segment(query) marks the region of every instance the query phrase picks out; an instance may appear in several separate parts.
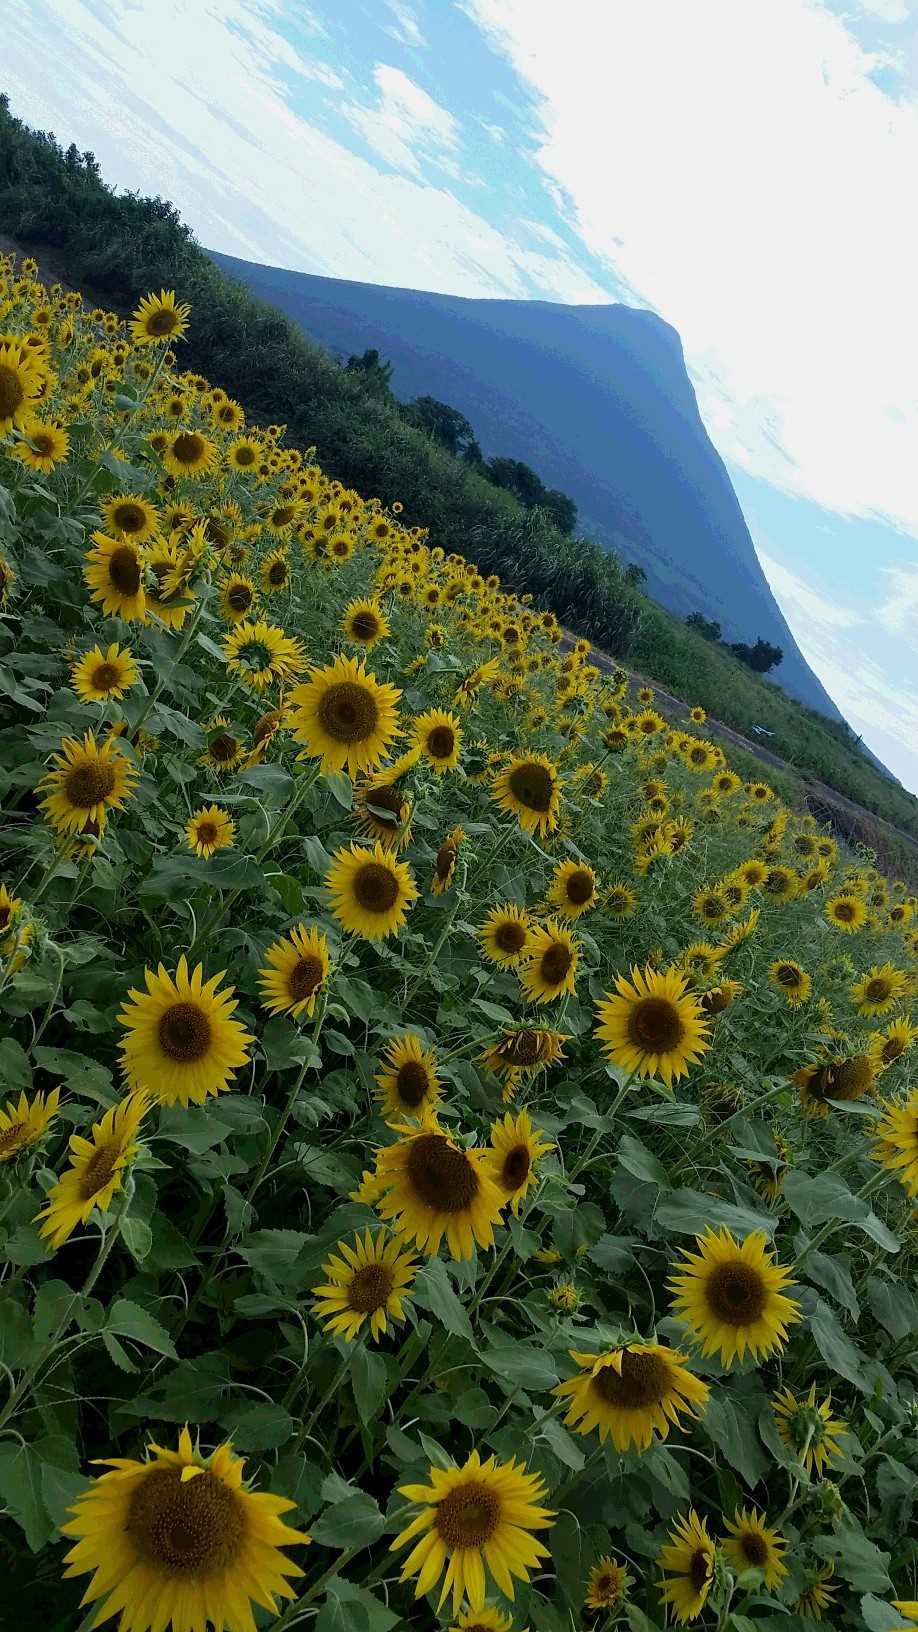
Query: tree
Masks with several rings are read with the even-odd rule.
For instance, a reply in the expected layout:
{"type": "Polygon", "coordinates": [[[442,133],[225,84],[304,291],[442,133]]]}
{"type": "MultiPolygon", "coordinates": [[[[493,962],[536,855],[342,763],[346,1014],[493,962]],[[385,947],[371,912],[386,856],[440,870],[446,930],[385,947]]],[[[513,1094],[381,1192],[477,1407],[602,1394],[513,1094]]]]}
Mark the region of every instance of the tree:
{"type": "Polygon", "coordinates": [[[639,563],[629,563],[624,570],[624,575],[627,582],[633,587],[638,587],[645,583],[647,578],[646,570],[639,563]]]}
{"type": "Polygon", "coordinates": [[[778,666],[783,659],[783,649],[766,641],[762,637],[758,637],[753,647],[743,643],[730,643],[730,650],[745,664],[755,672],[763,674],[778,666]]]}
{"type": "Polygon", "coordinates": [[[713,642],[720,642],[722,633],[721,626],[719,622],[707,618],[698,612],[693,612],[686,617],[686,624],[706,639],[713,642]]]}
{"type": "Polygon", "coordinates": [[[401,411],[407,422],[428,433],[450,453],[471,463],[481,463],[481,451],[469,421],[459,410],[428,395],[424,395],[405,405],[401,411]]]}
{"type": "Polygon", "coordinates": [[[552,489],[547,489],[542,500],[543,507],[549,511],[558,529],[567,536],[572,536],[577,520],[577,506],[573,499],[563,491],[552,489]]]}
{"type": "Polygon", "coordinates": [[[378,400],[390,400],[392,395],[390,384],[393,366],[389,361],[383,362],[376,348],[369,348],[361,356],[351,355],[345,365],[345,372],[359,377],[366,394],[378,400]]]}

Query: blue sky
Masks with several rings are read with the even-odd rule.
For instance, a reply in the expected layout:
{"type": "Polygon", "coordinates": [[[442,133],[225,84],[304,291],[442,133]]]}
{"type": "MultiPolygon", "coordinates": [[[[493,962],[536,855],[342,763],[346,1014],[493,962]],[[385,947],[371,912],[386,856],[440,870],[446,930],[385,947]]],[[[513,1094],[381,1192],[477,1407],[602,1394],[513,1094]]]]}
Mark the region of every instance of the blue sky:
{"type": "Polygon", "coordinates": [[[906,784],[918,792],[918,213],[918,3],[909,0],[553,0],[17,0],[6,0],[3,84],[20,116],[96,152],[108,181],[171,197],[206,246],[306,271],[463,294],[648,305],[678,327],[708,429],[728,464],[765,570],[806,656],[854,727],[906,784]],[[63,71],[46,72],[48,40],[63,71]]]}

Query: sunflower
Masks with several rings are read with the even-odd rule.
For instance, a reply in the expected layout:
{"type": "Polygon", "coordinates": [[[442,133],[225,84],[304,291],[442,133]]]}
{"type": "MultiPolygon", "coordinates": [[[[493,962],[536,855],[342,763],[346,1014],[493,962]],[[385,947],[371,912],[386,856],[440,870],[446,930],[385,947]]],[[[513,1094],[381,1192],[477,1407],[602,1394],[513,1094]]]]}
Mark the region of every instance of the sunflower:
{"type": "Polygon", "coordinates": [[[263,1006],[272,1014],[286,1014],[295,1019],[313,1014],[318,995],[327,982],[331,967],[326,935],[312,926],[308,931],[304,925],[297,925],[290,933],[273,943],[265,953],[266,965],[258,970],[263,1006]]]}
{"type": "Polygon", "coordinates": [[[887,961],[884,965],[873,965],[860,980],[851,987],[849,998],[863,1017],[881,1016],[893,1008],[908,990],[909,976],[887,961]]]}
{"type": "Polygon", "coordinates": [[[168,629],[181,629],[193,605],[193,594],[185,581],[183,566],[183,536],[174,532],[168,541],[155,540],[148,546],[145,558],[146,575],[146,612],[154,614],[168,629]]]}
{"type": "Polygon", "coordinates": [[[231,469],[242,472],[257,468],[263,457],[264,450],[259,442],[251,436],[242,436],[230,444],[226,452],[227,462],[231,469]]]}
{"type": "Polygon", "coordinates": [[[236,833],[235,824],[227,812],[216,805],[201,806],[192,816],[185,827],[186,843],[195,854],[208,860],[216,851],[233,845],[236,833]]]}
{"type": "Polygon", "coordinates": [[[117,616],[128,622],[145,620],[145,591],[144,587],[145,557],[142,549],[130,540],[109,538],[100,531],[94,531],[91,536],[95,548],[86,553],[82,575],[91,593],[91,600],[98,602],[106,615],[117,616]]]}
{"type": "Polygon", "coordinates": [[[705,1016],[712,1018],[728,1009],[742,993],[744,989],[742,983],[732,979],[722,979],[718,984],[702,992],[699,998],[701,1009],[705,1016]]]}
{"type": "Polygon", "coordinates": [[[111,534],[130,537],[135,543],[142,543],[156,535],[159,527],[159,517],[156,507],[137,494],[122,494],[103,500],[101,507],[104,520],[111,534]]]}
{"type": "Polygon", "coordinates": [[[177,478],[201,479],[211,474],[218,462],[218,451],[215,443],[198,429],[183,428],[172,437],[163,454],[163,462],[168,473],[177,478]]]}
{"type": "Polygon", "coordinates": [[[377,1096],[384,1119],[394,1126],[405,1116],[421,1119],[436,1106],[442,1096],[442,1085],[437,1076],[436,1056],[432,1049],[425,1049],[422,1039],[416,1033],[408,1032],[388,1042],[380,1063],[382,1068],[374,1077],[379,1089],[377,1096]]]}
{"type": "Polygon", "coordinates": [[[511,903],[503,903],[492,908],[487,918],[478,931],[478,939],[483,955],[491,962],[499,966],[516,967],[527,953],[532,925],[527,911],[511,903]]]}
{"type": "Polygon", "coordinates": [[[830,1584],[834,1575],[834,1565],[829,1563],[820,1568],[815,1578],[797,1600],[791,1605],[792,1613],[806,1619],[819,1620],[823,1618],[823,1610],[831,1606],[838,1589],[830,1584]]]}
{"type": "Polygon", "coordinates": [[[560,807],[561,783],[557,767],[548,756],[542,754],[524,755],[514,754],[507,765],[494,776],[491,786],[491,796],[498,808],[517,816],[523,831],[543,836],[557,827],[560,807]]]}
{"type": "Polygon", "coordinates": [[[658,1077],[670,1088],[710,1047],[709,1027],[696,994],[689,990],[686,976],[673,969],[659,973],[648,964],[643,972],[633,966],[630,981],[623,975],[616,980],[616,994],[608,994],[598,1007],[597,1036],[604,1045],[604,1053],[611,1062],[640,1077],[658,1077]]]}
{"type": "Polygon", "coordinates": [[[687,1369],[685,1356],[663,1345],[637,1343],[595,1354],[569,1351],[580,1371],[556,1387],[552,1393],[571,1402],[564,1423],[584,1435],[596,1429],[603,1443],[609,1436],[617,1451],[646,1450],[652,1445],[655,1431],[665,1440],[672,1422],[678,1424],[680,1413],[693,1413],[705,1408],[710,1388],[687,1369]]]}
{"type": "Polygon", "coordinates": [[[361,833],[377,840],[388,850],[399,850],[406,847],[411,837],[412,803],[402,786],[405,776],[416,764],[417,750],[403,755],[389,766],[361,779],[354,791],[353,821],[361,833]]]}
{"type": "Polygon", "coordinates": [[[285,549],[281,547],[270,553],[261,564],[259,575],[262,588],[266,594],[274,594],[289,586],[290,580],[290,567],[285,549]]]}
{"type": "Polygon", "coordinates": [[[829,922],[845,933],[854,933],[862,927],[867,920],[868,912],[864,903],[857,895],[841,893],[826,901],[824,909],[829,922]]]}
{"type": "Polygon", "coordinates": [[[606,912],[610,917],[623,919],[631,916],[635,912],[637,905],[637,896],[635,892],[628,884],[621,881],[617,881],[609,886],[605,894],[603,904],[606,912]]]}
{"type": "Polygon", "coordinates": [[[382,939],[399,931],[418,892],[408,865],[394,859],[377,840],[373,849],[352,844],[336,851],[324,881],[331,894],[332,913],[344,929],[370,940],[382,939]]]}
{"type": "Polygon", "coordinates": [[[287,636],[282,629],[271,623],[261,620],[254,623],[246,619],[240,622],[223,638],[223,650],[227,669],[252,691],[261,692],[274,682],[285,683],[301,674],[304,663],[302,645],[297,639],[287,636]]]}
{"type": "Polygon", "coordinates": [[[337,1242],[336,1253],[320,1268],[326,1282],[312,1288],[315,1313],[325,1324],[328,1331],[350,1342],[357,1337],[365,1323],[369,1321],[369,1336],[375,1340],[387,1330],[387,1318],[404,1320],[403,1298],[414,1280],[417,1261],[415,1255],[406,1251],[397,1237],[388,1237],[383,1230],[373,1234],[368,1228],[363,1237],[356,1235],[350,1244],[344,1240],[337,1242]]]}
{"type": "MultiPolygon", "coordinates": [[[[908,1600],[892,1600],[892,1606],[909,1620],[913,1622],[918,1621],[918,1600],[906,1601],[908,1600]]],[[[911,1629],[905,1628],[900,1629],[896,1628],[894,1632],[911,1632],[911,1629]]]]}
{"type": "Polygon", "coordinates": [[[207,747],[199,762],[219,774],[228,773],[240,765],[245,756],[244,743],[228,729],[229,723],[225,716],[220,715],[215,717],[208,728],[208,742],[207,747]]]}
{"type": "Polygon", "coordinates": [[[846,1431],[846,1424],[831,1415],[831,1394],[817,1402],[815,1382],[804,1399],[796,1396],[787,1386],[776,1394],[772,1402],[777,1430],[782,1442],[811,1475],[814,1471],[821,1478],[826,1468],[842,1456],[839,1437],[846,1431]]]}
{"type": "Polygon", "coordinates": [[[347,640],[369,651],[381,640],[385,639],[391,632],[390,625],[378,601],[374,598],[351,600],[346,607],[342,619],[341,628],[347,640]]]}
{"type": "Polygon", "coordinates": [[[465,1260],[473,1255],[475,1241],[484,1249],[494,1245],[494,1225],[500,1222],[505,1199],[489,1173],[486,1150],[461,1147],[428,1116],[419,1127],[401,1126],[402,1138],[377,1152],[374,1205],[382,1218],[395,1221],[396,1233],[414,1241],[427,1255],[436,1255],[445,1234],[452,1258],[465,1260]]]}
{"type": "Polygon", "coordinates": [[[397,707],[401,692],[391,684],[378,682],[359,659],[341,656],[325,668],[312,667],[310,680],[290,692],[291,726],[295,739],[305,747],[305,757],[319,758],[322,773],[345,771],[351,776],[374,769],[384,757],[394,739],[400,735],[397,707]]]}
{"type": "Polygon", "coordinates": [[[22,907],[22,899],[11,895],[4,881],[0,886],[0,937],[6,935],[22,907]]]}
{"type": "Polygon", "coordinates": [[[791,1079],[800,1090],[801,1107],[807,1116],[827,1118],[830,1107],[828,1101],[853,1101],[859,1099],[872,1088],[876,1073],[874,1057],[867,1053],[860,1053],[848,1057],[840,1056],[821,1062],[811,1063],[794,1072],[791,1079]]]}
{"type": "Polygon", "coordinates": [[[602,1555],[592,1567],[588,1577],[584,1602],[585,1607],[594,1610],[611,1610],[617,1605],[627,1591],[629,1579],[626,1569],[613,1555],[602,1555]]]}
{"type": "Polygon", "coordinates": [[[126,799],[133,794],[139,772],[117,745],[117,739],[110,737],[98,745],[93,732],[87,731],[82,742],[72,738],[64,738],[59,752],[53,755],[53,767],[38,785],[36,792],[47,790],[46,796],[40,803],[46,818],[57,833],[74,835],[94,823],[100,835],[104,831],[109,812],[125,808],[126,799]]]}
{"type": "Polygon", "coordinates": [[[43,394],[45,371],[38,357],[15,342],[0,344],[0,436],[5,436],[10,430],[27,427],[43,394]]]}
{"type": "Polygon", "coordinates": [[[161,290],[158,297],[154,292],[142,298],[132,317],[130,331],[133,345],[157,344],[166,341],[171,342],[182,337],[186,332],[191,309],[187,303],[176,303],[175,291],[161,290]]]}
{"type": "Polygon", "coordinates": [[[888,1025],[884,1031],[880,1031],[871,1039],[870,1048],[878,1072],[886,1069],[904,1054],[918,1037],[918,1027],[905,1017],[899,1017],[888,1025]]]}
{"type": "Polygon", "coordinates": [[[479,1610],[467,1609],[459,1614],[454,1624],[448,1628],[446,1632],[512,1632],[512,1616],[488,1605],[479,1610]]]}
{"type": "Polygon", "coordinates": [[[257,602],[257,589],[251,578],[243,574],[236,572],[225,579],[220,588],[219,604],[224,617],[228,622],[235,625],[247,618],[257,602]]]}
{"type": "Polygon", "coordinates": [[[105,702],[110,698],[119,700],[129,688],[136,684],[139,677],[137,665],[129,649],[121,647],[114,641],[104,653],[97,645],[71,665],[71,682],[74,690],[82,702],[89,703],[98,701],[105,702]]]}
{"type": "Polygon", "coordinates": [[[547,897],[550,902],[564,917],[575,919],[596,905],[599,898],[598,884],[595,871],[588,865],[570,859],[561,863],[555,868],[547,897]]]}
{"type": "Polygon", "coordinates": [[[876,1128],[878,1142],[872,1151],[873,1159],[898,1179],[910,1197],[918,1196],[918,1093],[914,1093],[905,1104],[885,1104],[883,1116],[876,1128]]]}
{"type": "Polygon", "coordinates": [[[29,468],[47,475],[59,464],[67,460],[70,452],[70,438],[68,433],[59,423],[28,420],[22,432],[22,438],[16,445],[13,451],[17,459],[29,468]]]}
{"type": "Polygon", "coordinates": [[[765,1232],[753,1231],[740,1244],[727,1229],[709,1230],[696,1239],[697,1253],[686,1253],[668,1284],[674,1293],[673,1313],[686,1324],[705,1357],[719,1353],[723,1365],[731,1365],[735,1357],[742,1361],[747,1351],[756,1361],[780,1350],[787,1339],[787,1327],[801,1318],[800,1304],[785,1295],[784,1288],[795,1283],[789,1271],[780,1265],[768,1247],[765,1232]]]}
{"type": "Polygon", "coordinates": [[[415,740],[428,762],[438,774],[455,769],[459,762],[462,735],[458,720],[451,713],[438,709],[432,709],[414,719],[412,727],[415,740]]]}
{"type": "Polygon", "coordinates": [[[434,874],[431,884],[431,892],[435,895],[445,894],[452,886],[462,845],[466,837],[465,830],[460,826],[456,826],[438,849],[435,861],[434,874]]]}
{"type": "Polygon", "coordinates": [[[755,1509],[737,1509],[733,1521],[726,1521],[726,1528],[729,1534],[722,1544],[738,1575],[751,1568],[760,1571],[765,1589],[774,1591],[788,1571],[782,1556],[787,1544],[777,1531],[768,1527],[755,1509]]]}
{"type": "Polygon", "coordinates": [[[542,1157],[554,1147],[553,1141],[544,1139],[539,1129],[534,1128],[528,1112],[524,1110],[515,1118],[508,1112],[504,1118],[493,1123],[491,1129],[491,1147],[486,1162],[492,1178],[510,1202],[514,1215],[518,1215],[521,1202],[537,1180],[537,1166],[542,1157]]]}
{"type": "Polygon", "coordinates": [[[528,999],[532,1002],[548,1002],[575,991],[575,982],[579,959],[579,946],[572,933],[557,919],[549,919],[545,925],[533,926],[530,930],[524,960],[518,968],[519,980],[528,999]]]}
{"type": "Polygon", "coordinates": [[[252,1036],[239,1021],[230,1018],[238,1004],[231,987],[218,991],[223,971],[205,983],[200,963],[189,976],[187,960],[183,953],[173,978],[161,963],[156,973],[145,969],[146,992],[130,989],[129,999],[117,1020],[128,1031],[121,1048],[122,1069],[132,1087],[144,1088],[163,1104],[201,1104],[209,1097],[227,1090],[238,1069],[246,1063],[252,1036]]]}
{"type": "Polygon", "coordinates": [[[288,1577],[300,1577],[304,1571],[284,1554],[281,1547],[309,1543],[309,1534],[289,1528],[279,1516],[295,1506],[288,1498],[253,1491],[244,1479],[244,1464],[227,1441],[205,1458],[184,1427],[175,1452],[150,1442],[148,1460],[116,1459],[74,1503],[61,1533],[77,1539],[66,1556],[67,1578],[94,1572],[82,1603],[102,1601],[94,1625],[120,1614],[119,1632],[141,1632],[181,1626],[184,1632],[204,1632],[213,1625],[231,1632],[252,1632],[252,1600],[277,1615],[279,1599],[295,1598],[288,1577]]]}
{"type": "Polygon", "coordinates": [[[731,907],[722,890],[718,888],[703,888],[696,893],[692,902],[692,909],[696,917],[703,922],[709,924],[719,923],[731,915],[731,907]]]}
{"type": "Polygon", "coordinates": [[[703,1522],[693,1508],[686,1516],[678,1520],[670,1533],[669,1542],[661,1549],[658,1560],[665,1573],[659,1584],[663,1602],[671,1606],[673,1617],[681,1625],[698,1617],[705,1603],[714,1580],[716,1553],[714,1544],[703,1522]]]}
{"type": "Polygon", "coordinates": [[[494,1455],[483,1461],[475,1450],[461,1468],[430,1467],[429,1485],[413,1484],[399,1487],[399,1494],[421,1507],[420,1513],[402,1530],[390,1546],[390,1552],[416,1541],[402,1568],[402,1581],[417,1575],[416,1599],[429,1592],[447,1569],[438,1602],[441,1606],[451,1590],[454,1615],[467,1594],[472,1611],[482,1611],[485,1603],[485,1565],[500,1591],[512,1602],[514,1597],[514,1578],[528,1583],[529,1575],[548,1554],[548,1549],[530,1533],[551,1526],[555,1514],[540,1505],[548,1493],[540,1475],[527,1472],[522,1462],[500,1463],[494,1455]]]}
{"type": "Polygon", "coordinates": [[[70,1165],[52,1187],[39,1214],[40,1234],[55,1250],[66,1241],[77,1227],[88,1220],[94,1208],[109,1211],[114,1196],[123,1189],[123,1175],[139,1149],[137,1137],[142,1120],[150,1108],[150,1100],[145,1093],[132,1093],[109,1110],[91,1127],[89,1139],[74,1133],[69,1140],[70,1165]]]}
{"type": "Polygon", "coordinates": [[[36,1093],[31,1100],[21,1091],[18,1102],[10,1098],[0,1110],[0,1164],[15,1160],[21,1153],[37,1144],[57,1114],[60,1100],[60,1089],[55,1089],[48,1093],[36,1093]]]}
{"type": "Polygon", "coordinates": [[[771,963],[768,967],[768,977],[770,982],[781,995],[792,1010],[798,1008],[811,996],[812,986],[812,978],[794,959],[782,958],[771,963]]]}

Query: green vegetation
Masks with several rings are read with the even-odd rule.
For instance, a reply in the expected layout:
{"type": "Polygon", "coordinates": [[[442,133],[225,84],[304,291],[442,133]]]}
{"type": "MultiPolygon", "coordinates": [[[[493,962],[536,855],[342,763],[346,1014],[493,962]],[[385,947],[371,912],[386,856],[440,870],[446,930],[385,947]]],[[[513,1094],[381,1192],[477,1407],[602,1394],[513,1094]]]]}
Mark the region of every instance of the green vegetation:
{"type": "Polygon", "coordinates": [[[57,270],[107,304],[126,311],[150,288],[178,288],[194,309],[194,326],[182,360],[217,381],[258,420],[287,422],[290,442],[315,444],[330,474],[387,504],[401,499],[406,522],[429,526],[432,538],[445,548],[474,556],[516,592],[529,592],[575,630],[744,734],[758,723],[772,732],[768,746],[804,775],[818,778],[918,839],[918,801],[881,775],[862,754],[853,733],[797,703],[759,677],[727,650],[703,638],[638,591],[634,573],[596,543],[567,535],[549,503],[565,496],[552,493],[528,508],[509,486],[500,486],[417,422],[424,398],[407,413],[391,400],[385,363],[377,356],[372,370],[359,358],[342,368],[291,321],[221,274],[167,201],[114,192],[103,181],[93,155],[62,147],[53,136],[31,131],[10,113],[8,100],[0,96],[0,231],[50,256],[57,270]]]}

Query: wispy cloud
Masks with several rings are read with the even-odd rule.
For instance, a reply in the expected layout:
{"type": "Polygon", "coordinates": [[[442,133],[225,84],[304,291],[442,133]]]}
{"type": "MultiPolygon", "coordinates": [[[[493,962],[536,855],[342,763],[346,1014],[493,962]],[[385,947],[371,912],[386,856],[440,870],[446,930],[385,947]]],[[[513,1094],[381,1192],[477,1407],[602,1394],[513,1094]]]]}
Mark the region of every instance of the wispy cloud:
{"type": "Polygon", "coordinates": [[[393,15],[393,20],[387,27],[387,32],[400,42],[411,47],[425,47],[427,42],[422,32],[416,15],[406,0],[387,0],[388,9],[393,15]]]}
{"type": "Polygon", "coordinates": [[[435,101],[400,69],[378,63],[372,72],[377,94],[374,106],[347,104],[340,110],[376,153],[395,169],[419,178],[423,175],[423,160],[441,165],[450,164],[460,145],[459,125],[453,115],[435,101]]]}
{"type": "Polygon", "coordinates": [[[876,611],[877,618],[888,631],[898,634],[913,633],[918,626],[918,563],[884,568],[882,573],[885,598],[876,611]]]}

